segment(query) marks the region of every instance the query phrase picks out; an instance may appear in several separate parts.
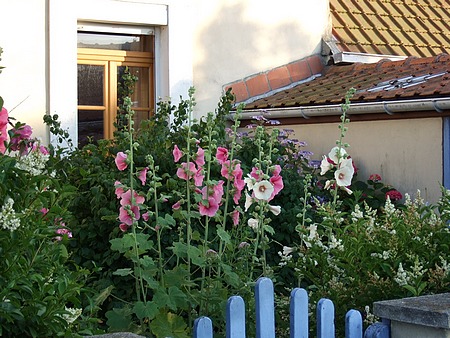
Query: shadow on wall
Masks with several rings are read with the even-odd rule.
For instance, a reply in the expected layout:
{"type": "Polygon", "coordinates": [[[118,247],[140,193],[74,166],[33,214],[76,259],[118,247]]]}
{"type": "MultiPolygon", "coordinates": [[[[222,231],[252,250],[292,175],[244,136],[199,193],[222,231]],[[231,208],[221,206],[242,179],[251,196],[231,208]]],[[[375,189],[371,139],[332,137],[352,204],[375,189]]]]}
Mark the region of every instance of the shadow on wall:
{"type": "MultiPolygon", "coordinates": [[[[294,4],[305,0],[295,2],[290,1],[272,2],[261,2],[247,1],[215,5],[205,3],[198,8],[197,20],[204,23],[197,27],[194,44],[195,63],[194,68],[194,84],[196,88],[197,110],[200,114],[214,109],[222,93],[222,86],[227,83],[244,78],[253,74],[265,71],[319,52],[321,37],[326,28],[326,20],[312,20],[317,22],[312,26],[305,21],[308,15],[300,13],[291,13],[283,3],[294,4]]],[[[317,8],[311,9],[313,15],[321,15],[325,17],[323,8],[316,5],[317,8]]],[[[312,8],[305,5],[304,8],[312,8]]],[[[327,1],[316,1],[320,3],[327,1]]]]}

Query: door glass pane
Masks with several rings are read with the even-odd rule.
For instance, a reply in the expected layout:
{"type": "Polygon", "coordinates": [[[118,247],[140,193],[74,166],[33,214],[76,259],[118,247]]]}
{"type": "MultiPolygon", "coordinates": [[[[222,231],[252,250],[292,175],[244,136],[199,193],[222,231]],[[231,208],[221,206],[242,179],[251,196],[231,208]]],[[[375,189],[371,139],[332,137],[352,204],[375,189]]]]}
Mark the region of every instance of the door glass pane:
{"type": "Polygon", "coordinates": [[[153,35],[128,35],[110,34],[88,33],[84,33],[78,32],[78,48],[92,48],[96,49],[119,50],[130,51],[153,52],[153,35]]]}
{"type": "Polygon", "coordinates": [[[104,123],[103,110],[78,110],[78,136],[79,148],[87,144],[91,141],[94,142],[98,140],[103,138],[103,129],[104,123]]]}
{"type": "Polygon", "coordinates": [[[98,65],[78,64],[78,105],[85,105],[104,106],[104,74],[105,70],[103,65],[98,65]]]}

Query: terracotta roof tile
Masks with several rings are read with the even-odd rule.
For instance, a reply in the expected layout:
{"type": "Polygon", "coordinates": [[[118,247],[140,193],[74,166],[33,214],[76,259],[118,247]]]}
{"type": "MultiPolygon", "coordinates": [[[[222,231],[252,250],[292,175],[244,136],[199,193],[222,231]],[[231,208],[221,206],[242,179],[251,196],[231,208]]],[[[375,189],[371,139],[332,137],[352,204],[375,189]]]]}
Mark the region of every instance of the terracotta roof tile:
{"type": "Polygon", "coordinates": [[[337,46],[343,52],[352,52],[372,54],[414,56],[425,57],[450,52],[450,38],[448,33],[450,29],[450,3],[445,0],[330,0],[330,9],[332,17],[333,34],[338,41],[337,46]]]}
{"type": "Polygon", "coordinates": [[[356,102],[369,102],[383,100],[398,100],[405,99],[446,96],[450,95],[450,56],[444,54],[433,57],[420,58],[410,57],[401,61],[390,61],[385,59],[373,64],[364,64],[358,63],[350,65],[340,66],[333,65],[325,67],[323,76],[317,78],[306,83],[302,83],[294,87],[286,89],[247,104],[245,109],[254,109],[275,108],[343,103],[346,92],[352,87],[357,90],[351,101],[356,102]]]}

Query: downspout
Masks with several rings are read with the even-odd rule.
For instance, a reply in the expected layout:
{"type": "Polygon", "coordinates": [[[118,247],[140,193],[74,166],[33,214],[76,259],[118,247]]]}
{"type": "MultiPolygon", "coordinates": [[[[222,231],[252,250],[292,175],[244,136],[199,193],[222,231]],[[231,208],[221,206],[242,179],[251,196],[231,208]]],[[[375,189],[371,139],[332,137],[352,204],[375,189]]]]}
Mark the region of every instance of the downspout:
{"type": "Polygon", "coordinates": [[[443,142],[442,146],[443,152],[443,184],[446,189],[450,189],[450,117],[445,117],[443,120],[443,142]]]}
{"type": "MultiPolygon", "coordinates": [[[[398,113],[425,111],[435,111],[441,113],[450,109],[450,97],[444,98],[422,99],[408,100],[386,101],[362,103],[351,103],[347,113],[350,115],[356,115],[378,113],[385,113],[391,115],[398,113]]],[[[270,119],[295,118],[305,118],[338,115],[342,115],[342,109],[341,104],[335,104],[331,105],[308,106],[296,107],[278,108],[256,109],[245,109],[241,114],[241,120],[249,120],[256,115],[262,115],[270,119]]],[[[232,119],[234,114],[233,112],[230,117],[232,119]]]]}

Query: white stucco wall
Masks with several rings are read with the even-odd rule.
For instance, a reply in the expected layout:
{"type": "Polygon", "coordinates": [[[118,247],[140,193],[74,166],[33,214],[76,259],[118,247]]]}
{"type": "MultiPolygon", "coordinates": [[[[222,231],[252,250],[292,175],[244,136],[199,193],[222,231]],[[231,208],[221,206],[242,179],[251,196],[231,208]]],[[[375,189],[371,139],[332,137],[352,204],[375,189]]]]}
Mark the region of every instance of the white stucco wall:
{"type": "MultiPolygon", "coordinates": [[[[361,122],[349,122],[348,131],[344,139],[350,146],[347,151],[354,161],[359,170],[358,179],[364,181],[372,174],[380,174],[383,182],[391,185],[403,193],[408,193],[413,198],[419,188],[421,196],[430,202],[436,202],[441,193],[439,188],[443,178],[442,147],[442,118],[425,118],[410,120],[392,120],[361,122]]],[[[318,125],[301,125],[293,127],[297,138],[308,143],[307,149],[314,153],[313,159],[320,160],[322,155],[326,155],[335,144],[339,136],[338,124],[327,123],[318,125]]]]}
{"type": "Polygon", "coordinates": [[[0,45],[3,49],[0,65],[5,67],[0,75],[0,96],[3,96],[5,109],[12,110],[9,115],[17,120],[28,124],[32,126],[35,134],[43,138],[44,143],[48,141],[47,132],[42,119],[47,110],[46,104],[47,100],[47,87],[48,83],[46,73],[46,14],[45,0],[27,0],[13,1],[1,0],[0,41],[0,45]]]}
{"type": "Polygon", "coordinates": [[[157,97],[172,97],[175,104],[180,96],[186,96],[188,87],[196,86],[196,117],[214,110],[220,98],[224,84],[304,57],[319,51],[321,37],[328,26],[327,0],[282,0],[277,2],[254,0],[185,0],[28,0],[10,1],[3,0],[0,40],[0,46],[4,48],[2,65],[7,67],[0,78],[0,91],[5,100],[5,106],[10,108],[27,98],[12,114],[32,125],[38,135],[47,140],[47,132],[41,121],[42,115],[47,112],[60,115],[64,127],[68,128],[76,142],[76,20],[83,20],[122,24],[158,25],[156,69],[157,97]],[[161,21],[162,12],[166,17],[161,21]]]}
{"type": "Polygon", "coordinates": [[[223,85],[246,77],[261,72],[274,68],[319,52],[322,35],[329,29],[328,0],[281,0],[277,1],[259,0],[196,0],[195,15],[196,24],[194,28],[194,83],[196,87],[197,111],[202,113],[213,110],[221,95],[223,85]]]}

